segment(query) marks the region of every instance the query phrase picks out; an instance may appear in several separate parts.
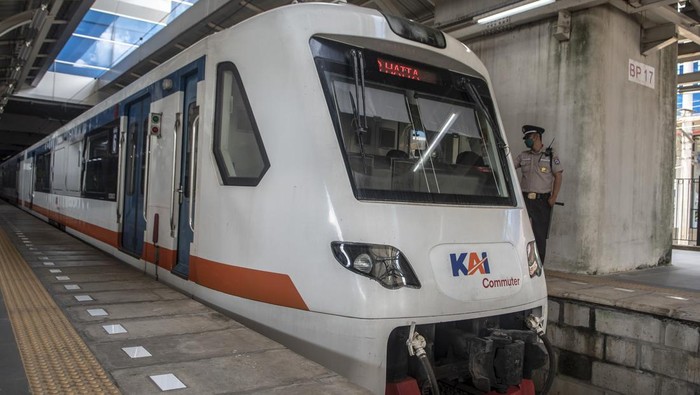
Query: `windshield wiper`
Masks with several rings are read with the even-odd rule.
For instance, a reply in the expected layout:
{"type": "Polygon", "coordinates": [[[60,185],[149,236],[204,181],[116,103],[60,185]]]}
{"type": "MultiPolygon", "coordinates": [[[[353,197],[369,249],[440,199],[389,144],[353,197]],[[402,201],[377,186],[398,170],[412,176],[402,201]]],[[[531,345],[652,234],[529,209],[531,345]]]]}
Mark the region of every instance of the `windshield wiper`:
{"type": "Polygon", "coordinates": [[[473,84],[467,83],[466,85],[469,92],[474,99],[476,103],[482,111],[486,119],[494,133],[493,133],[496,140],[496,143],[499,149],[505,150],[509,147],[502,137],[489,111],[482,98],[473,84]]]}
{"type": "MultiPolygon", "coordinates": [[[[480,108],[490,127],[496,140],[496,146],[506,155],[497,155],[501,164],[506,180],[508,184],[507,188],[512,191],[511,186],[510,188],[511,182],[509,172],[507,171],[508,167],[507,158],[510,154],[509,148],[499,131],[496,124],[482,98],[473,84],[469,83],[468,82],[467,87],[474,99],[476,103],[480,108]]],[[[501,193],[501,188],[497,182],[499,193],[501,193]]]]}
{"type": "Polygon", "coordinates": [[[354,77],[355,97],[357,97],[361,94],[362,111],[360,113],[359,109],[351,92],[349,92],[353,114],[354,131],[357,137],[360,147],[361,158],[363,166],[363,171],[366,175],[367,171],[363,139],[363,135],[367,132],[366,103],[364,68],[365,67],[363,55],[361,51],[353,49],[349,52],[352,58],[354,77]]]}

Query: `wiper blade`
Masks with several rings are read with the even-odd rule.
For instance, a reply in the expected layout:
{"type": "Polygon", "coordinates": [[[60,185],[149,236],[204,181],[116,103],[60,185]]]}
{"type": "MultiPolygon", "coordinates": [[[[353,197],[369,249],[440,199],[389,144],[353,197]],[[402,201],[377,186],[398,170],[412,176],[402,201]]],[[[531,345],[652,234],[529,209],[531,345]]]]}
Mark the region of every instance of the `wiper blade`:
{"type": "Polygon", "coordinates": [[[364,149],[363,136],[367,131],[365,86],[364,75],[364,59],[361,51],[360,51],[354,49],[350,51],[353,61],[354,80],[355,90],[355,96],[358,96],[361,92],[362,108],[362,113],[360,114],[354,98],[351,92],[349,92],[353,114],[353,121],[357,138],[359,143],[362,163],[363,167],[363,172],[367,174],[367,167],[365,158],[366,154],[364,149]]]}
{"type": "Polygon", "coordinates": [[[356,96],[361,93],[362,105],[362,113],[358,115],[359,127],[365,130],[367,129],[366,110],[366,100],[364,70],[365,66],[363,54],[361,51],[353,49],[351,52],[353,59],[354,79],[356,96]]]}
{"type": "Polygon", "coordinates": [[[469,83],[467,85],[469,92],[474,99],[476,103],[482,111],[489,125],[494,132],[494,137],[495,137],[498,148],[505,150],[509,147],[499,132],[499,129],[496,125],[488,109],[482,99],[476,88],[473,84],[469,83]]]}

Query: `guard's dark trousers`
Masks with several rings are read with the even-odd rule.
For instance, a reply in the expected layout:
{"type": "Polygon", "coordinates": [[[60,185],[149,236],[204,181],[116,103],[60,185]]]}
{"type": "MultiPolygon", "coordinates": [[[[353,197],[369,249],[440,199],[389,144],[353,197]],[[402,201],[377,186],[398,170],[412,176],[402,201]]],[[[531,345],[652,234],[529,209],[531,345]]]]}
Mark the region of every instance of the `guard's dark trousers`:
{"type": "Polygon", "coordinates": [[[539,255],[543,264],[545,260],[546,245],[551,217],[552,208],[549,204],[546,197],[542,197],[537,199],[525,199],[527,211],[532,223],[532,227],[539,255]]]}

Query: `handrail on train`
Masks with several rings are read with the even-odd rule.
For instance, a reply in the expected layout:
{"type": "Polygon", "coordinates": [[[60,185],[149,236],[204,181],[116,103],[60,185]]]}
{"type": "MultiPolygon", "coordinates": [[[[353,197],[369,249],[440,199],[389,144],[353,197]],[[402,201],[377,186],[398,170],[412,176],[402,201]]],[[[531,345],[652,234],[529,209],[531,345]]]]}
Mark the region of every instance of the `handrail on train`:
{"type": "Polygon", "coordinates": [[[190,166],[189,173],[190,171],[189,184],[189,198],[188,202],[189,208],[189,218],[188,218],[190,229],[194,232],[193,204],[194,199],[195,185],[195,174],[196,152],[199,121],[200,116],[198,114],[193,122],[192,135],[190,166]]]}
{"type": "Polygon", "coordinates": [[[178,129],[181,124],[180,118],[182,113],[177,112],[176,117],[173,134],[172,166],[171,185],[171,198],[170,205],[171,209],[170,216],[170,231],[171,237],[175,237],[175,194],[180,192],[176,188],[176,173],[177,143],[178,129]]]}

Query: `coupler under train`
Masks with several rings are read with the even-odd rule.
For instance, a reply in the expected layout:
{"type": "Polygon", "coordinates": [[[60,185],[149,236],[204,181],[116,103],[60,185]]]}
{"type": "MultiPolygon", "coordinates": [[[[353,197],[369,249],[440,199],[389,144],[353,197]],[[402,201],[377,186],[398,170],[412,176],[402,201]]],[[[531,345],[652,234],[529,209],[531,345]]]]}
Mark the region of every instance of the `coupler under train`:
{"type": "MultiPolygon", "coordinates": [[[[553,358],[549,342],[544,335],[540,319],[523,313],[479,319],[395,328],[389,338],[388,350],[386,395],[457,394],[510,394],[535,395],[533,373],[547,363],[548,355],[553,358]]],[[[552,359],[543,392],[547,391],[555,373],[552,359]]]]}

